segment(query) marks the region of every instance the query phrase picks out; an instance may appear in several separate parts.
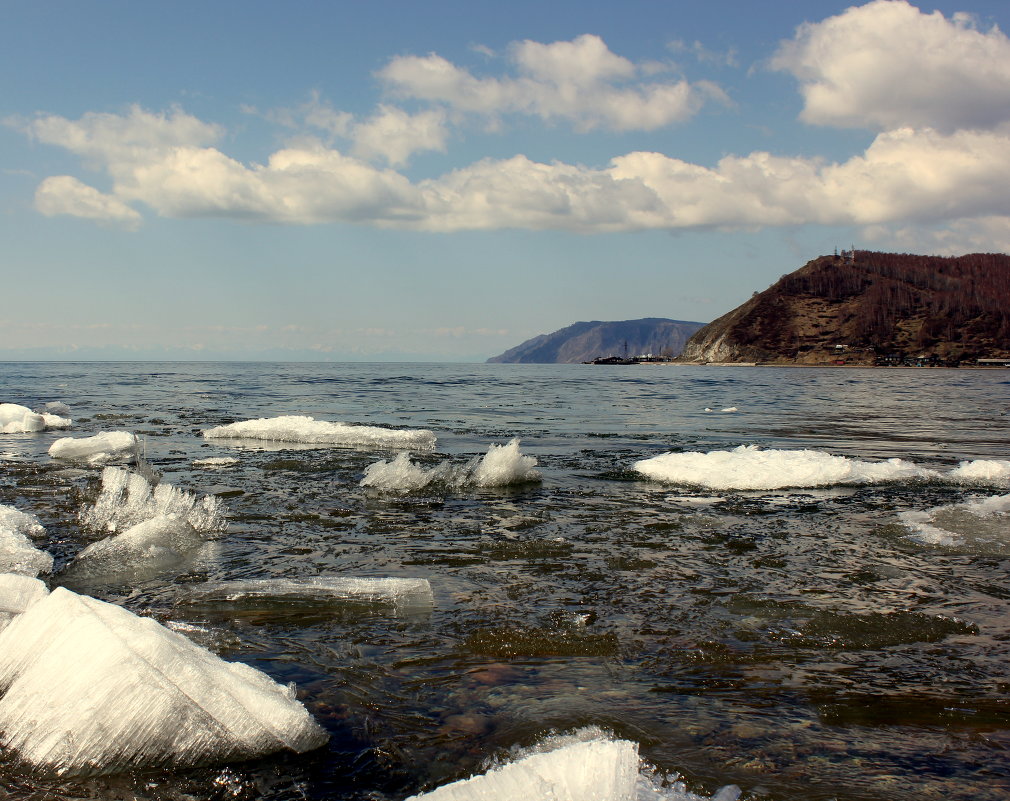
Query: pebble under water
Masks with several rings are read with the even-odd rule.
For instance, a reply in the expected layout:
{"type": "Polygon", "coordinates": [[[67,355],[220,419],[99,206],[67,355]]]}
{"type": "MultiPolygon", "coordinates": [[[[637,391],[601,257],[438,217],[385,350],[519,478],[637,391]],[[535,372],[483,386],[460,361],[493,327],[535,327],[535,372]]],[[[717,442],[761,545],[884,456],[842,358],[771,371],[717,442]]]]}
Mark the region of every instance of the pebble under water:
{"type": "Polygon", "coordinates": [[[1005,478],[959,482],[929,478],[771,490],[717,489],[649,480],[632,465],[667,452],[727,450],[742,445],[814,451],[868,461],[898,458],[943,474],[965,461],[1010,459],[1010,373],[1004,370],[802,369],[670,366],[136,363],[9,363],[0,365],[0,401],[36,406],[63,400],[75,423],[70,431],[0,435],[0,503],[37,515],[47,531],[35,544],[57,558],[53,575],[43,577],[164,622],[230,661],[242,661],[298,688],[298,697],[330,735],[329,745],[314,752],[200,769],[57,781],[17,769],[0,755],[0,799],[349,799],[395,801],[473,774],[549,736],[593,725],[635,743],[649,770],[674,775],[702,796],[736,783],[746,799],[891,799],[996,801],[1010,796],[1010,506],[970,504],[1010,493],[1005,478]],[[210,550],[179,570],[108,575],[64,573],[66,564],[96,537],[80,521],[100,492],[102,468],[49,458],[55,439],[118,430],[135,432],[161,482],[223,501],[228,527],[210,550]],[[410,452],[410,461],[435,477],[405,490],[360,485],[367,468],[400,452],[378,448],[204,439],[200,432],[233,422],[282,415],[435,433],[435,450],[410,452]],[[432,605],[348,600],[325,603],[193,596],[194,583],[322,576],[428,578],[432,605]],[[472,459],[517,437],[521,454],[535,458],[541,480],[487,487],[465,480],[472,459]],[[915,521],[925,518],[958,534],[948,542],[916,536],[915,521]]]}

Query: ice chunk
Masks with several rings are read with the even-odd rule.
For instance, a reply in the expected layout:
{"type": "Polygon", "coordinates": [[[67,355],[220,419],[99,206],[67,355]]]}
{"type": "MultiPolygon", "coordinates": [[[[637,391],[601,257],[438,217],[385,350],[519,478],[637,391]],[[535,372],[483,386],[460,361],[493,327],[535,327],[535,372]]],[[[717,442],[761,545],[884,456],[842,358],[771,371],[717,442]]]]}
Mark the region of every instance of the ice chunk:
{"type": "Polygon", "coordinates": [[[562,745],[546,751],[531,753],[515,761],[493,769],[482,775],[455,782],[424,794],[413,797],[407,801],[510,801],[521,799],[543,799],[551,801],[632,801],[636,800],[639,762],[637,744],[624,740],[612,740],[601,737],[562,745]]]}
{"type": "Polygon", "coordinates": [[[412,463],[407,454],[403,452],[389,462],[381,461],[368,466],[359,485],[392,491],[409,492],[431,487],[458,489],[469,487],[498,487],[540,481],[542,476],[534,469],[537,463],[535,458],[519,453],[519,439],[514,439],[504,446],[492,444],[484,456],[475,457],[465,464],[444,463],[433,468],[426,469],[412,463]]]}
{"type": "Polygon", "coordinates": [[[67,415],[71,414],[71,410],[68,405],[60,401],[52,401],[46,403],[43,409],[39,410],[43,414],[47,413],[54,415],[67,415]]]}
{"type": "Polygon", "coordinates": [[[198,556],[208,545],[207,537],[182,518],[172,515],[164,515],[136,524],[122,533],[91,544],[81,551],[70,564],[63,575],[68,583],[93,582],[97,579],[105,581],[129,577],[133,581],[139,581],[179,567],[198,556]]]}
{"type": "Polygon", "coordinates": [[[430,608],[433,604],[433,594],[428,580],[421,578],[378,578],[320,576],[308,578],[245,580],[208,582],[188,587],[184,603],[200,603],[240,602],[244,605],[281,601],[317,604],[327,604],[336,601],[358,601],[391,604],[401,610],[423,608],[430,608]]]}
{"type": "Polygon", "coordinates": [[[43,416],[34,412],[27,407],[10,403],[0,403],[0,433],[31,433],[45,430],[46,424],[43,416]]]}
{"type": "Polygon", "coordinates": [[[173,516],[203,534],[223,531],[227,525],[224,505],[220,498],[213,496],[197,496],[168,484],[159,484],[153,487],[148,479],[138,473],[116,467],[106,467],[102,473],[102,488],[94,505],[81,510],[80,521],[85,527],[102,532],[116,532],[153,518],[173,516]]]}
{"type": "Polygon", "coordinates": [[[36,516],[22,512],[12,507],[0,505],[0,573],[16,573],[34,577],[40,573],[52,571],[53,557],[49,554],[36,548],[28,537],[44,534],[44,529],[36,516]]]}
{"type": "Polygon", "coordinates": [[[226,662],[151,619],[141,618],[120,607],[80,595],[61,587],[14,619],[0,635],[0,717],[0,746],[37,770],[62,776],[109,774],[135,769],[188,767],[254,758],[285,749],[303,753],[323,745],[328,737],[294,696],[294,686],[284,687],[247,665],[226,662]]]}
{"type": "Polygon", "coordinates": [[[212,468],[228,467],[239,463],[239,459],[232,457],[210,457],[202,459],[194,460],[193,467],[212,468]]]}
{"type": "Polygon", "coordinates": [[[66,429],[72,427],[72,420],[70,419],[46,412],[42,412],[42,416],[47,430],[54,429],[66,429]]]}
{"type": "Polygon", "coordinates": [[[1004,460],[976,460],[962,462],[948,474],[951,480],[961,483],[973,483],[1006,484],[1010,478],[1010,461],[1004,460]]]}
{"type": "Polygon", "coordinates": [[[36,578],[10,573],[0,573],[0,632],[4,629],[13,618],[22,613],[32,605],[45,597],[49,592],[45,584],[36,578]]]}
{"type": "Polygon", "coordinates": [[[136,459],[139,454],[139,441],[133,433],[122,431],[115,432],[105,432],[89,437],[75,438],[69,437],[56,440],[50,448],[49,455],[54,458],[84,461],[95,463],[136,459]]]}
{"type": "Polygon", "coordinates": [[[1004,552],[1010,547],[1010,495],[972,498],[962,503],[940,506],[924,511],[912,510],[899,513],[899,520],[912,531],[910,538],[924,544],[946,547],[968,546],[974,550],[1004,552]]]}
{"type": "Polygon", "coordinates": [[[436,440],[435,434],[426,430],[403,430],[321,421],[308,416],[282,416],[244,421],[217,427],[204,431],[203,436],[210,439],[250,439],[283,442],[360,447],[387,448],[399,448],[419,450],[433,450],[436,440]]]}
{"type": "Polygon", "coordinates": [[[814,487],[841,484],[870,484],[897,481],[937,479],[942,477],[940,473],[894,458],[879,462],[871,462],[810,450],[763,450],[755,446],[742,446],[726,451],[669,453],[636,462],[633,469],[654,480],[717,489],[764,490],[791,487],[814,487]]]}

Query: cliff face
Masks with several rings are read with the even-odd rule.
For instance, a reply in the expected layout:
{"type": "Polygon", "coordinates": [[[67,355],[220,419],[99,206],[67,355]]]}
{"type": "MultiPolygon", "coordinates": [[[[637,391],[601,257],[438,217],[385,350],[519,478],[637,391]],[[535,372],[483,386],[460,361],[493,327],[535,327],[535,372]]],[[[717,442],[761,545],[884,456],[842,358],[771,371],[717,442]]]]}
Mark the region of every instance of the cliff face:
{"type": "Polygon", "coordinates": [[[673,357],[680,353],[689,337],[702,327],[704,323],[671,320],[660,318],[647,318],[638,320],[607,322],[596,321],[580,322],[554,332],[530,339],[498,356],[488,359],[488,363],[579,363],[606,356],[632,356],[649,353],[673,357]]]}
{"type": "Polygon", "coordinates": [[[844,359],[848,363],[872,364],[896,354],[945,362],[988,356],[1010,356],[1010,257],[1002,254],[974,254],[950,258],[854,251],[842,255],[817,258],[698,331],[687,343],[678,361],[701,362],[760,362],[814,364],[844,359]]]}

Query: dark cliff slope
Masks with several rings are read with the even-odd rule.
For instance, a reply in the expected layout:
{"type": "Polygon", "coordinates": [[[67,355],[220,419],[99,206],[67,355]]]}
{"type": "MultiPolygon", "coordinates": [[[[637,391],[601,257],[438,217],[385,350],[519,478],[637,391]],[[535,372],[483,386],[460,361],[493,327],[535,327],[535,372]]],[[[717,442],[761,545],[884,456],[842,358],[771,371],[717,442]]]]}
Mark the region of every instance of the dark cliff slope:
{"type": "Polygon", "coordinates": [[[704,323],[680,321],[658,318],[646,318],[638,320],[611,322],[592,321],[579,322],[550,334],[537,336],[500,355],[488,359],[488,363],[577,363],[607,356],[632,356],[650,353],[656,355],[675,356],[680,353],[688,338],[702,327],[704,323]]]}
{"type": "Polygon", "coordinates": [[[686,345],[678,361],[703,362],[770,362],[807,364],[826,363],[842,357],[849,363],[871,363],[894,354],[931,357],[945,362],[1010,355],[1010,256],[999,254],[973,254],[957,257],[936,257],[855,250],[839,256],[824,256],[813,260],[697,332],[686,345]]]}

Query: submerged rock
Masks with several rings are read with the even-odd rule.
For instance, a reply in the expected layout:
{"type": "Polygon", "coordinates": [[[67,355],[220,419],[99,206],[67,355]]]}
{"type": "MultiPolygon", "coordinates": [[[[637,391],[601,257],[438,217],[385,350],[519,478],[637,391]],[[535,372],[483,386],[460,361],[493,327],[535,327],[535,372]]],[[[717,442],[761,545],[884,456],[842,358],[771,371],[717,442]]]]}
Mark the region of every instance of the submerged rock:
{"type": "Polygon", "coordinates": [[[191,767],[260,757],[283,749],[302,753],[325,744],[327,735],[295,697],[293,685],[283,687],[255,668],[223,660],[153,620],[140,617],[120,607],[59,588],[15,618],[0,635],[0,746],[37,771],[66,777],[116,773],[134,769],[191,767]]]}

